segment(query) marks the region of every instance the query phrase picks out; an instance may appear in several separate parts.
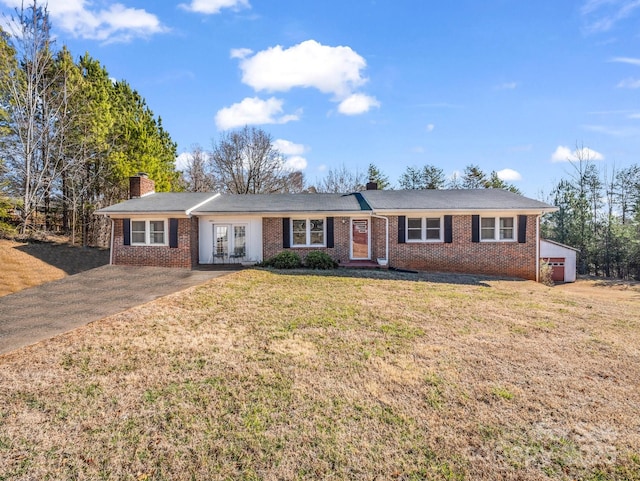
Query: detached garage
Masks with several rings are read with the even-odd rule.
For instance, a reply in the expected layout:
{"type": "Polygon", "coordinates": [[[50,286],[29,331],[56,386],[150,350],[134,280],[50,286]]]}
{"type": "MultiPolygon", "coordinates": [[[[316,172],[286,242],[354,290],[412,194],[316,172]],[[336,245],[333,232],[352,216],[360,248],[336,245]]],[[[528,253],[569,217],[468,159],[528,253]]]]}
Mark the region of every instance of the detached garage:
{"type": "Polygon", "coordinates": [[[554,282],[575,282],[576,278],[576,258],[579,250],[569,246],[549,240],[541,239],[540,244],[540,253],[541,261],[547,262],[552,268],[552,277],[554,282]]]}

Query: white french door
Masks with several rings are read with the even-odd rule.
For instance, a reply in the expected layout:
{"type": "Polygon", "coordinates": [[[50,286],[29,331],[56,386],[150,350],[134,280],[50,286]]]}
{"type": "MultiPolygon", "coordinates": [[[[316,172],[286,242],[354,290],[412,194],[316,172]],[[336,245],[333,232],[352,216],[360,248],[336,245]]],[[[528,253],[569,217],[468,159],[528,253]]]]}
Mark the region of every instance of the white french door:
{"type": "Polygon", "coordinates": [[[213,224],[213,238],[214,242],[213,249],[213,263],[225,263],[242,261],[246,256],[246,238],[247,228],[246,224],[213,224]]]}

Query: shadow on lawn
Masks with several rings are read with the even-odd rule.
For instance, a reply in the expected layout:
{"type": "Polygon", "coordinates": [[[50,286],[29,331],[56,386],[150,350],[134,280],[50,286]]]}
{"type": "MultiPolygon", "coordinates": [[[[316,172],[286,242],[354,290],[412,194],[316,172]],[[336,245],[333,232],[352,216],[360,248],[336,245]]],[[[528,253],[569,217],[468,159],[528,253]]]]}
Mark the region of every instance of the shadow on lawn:
{"type": "Polygon", "coordinates": [[[91,247],[70,246],[72,245],[59,243],[36,241],[29,241],[28,244],[15,247],[15,249],[34,257],[52,266],[60,269],[69,275],[75,274],[98,267],[105,265],[109,263],[109,250],[91,247]]]}
{"type": "Polygon", "coordinates": [[[487,281],[499,281],[503,280],[514,281],[524,281],[523,279],[503,277],[454,273],[424,272],[378,269],[366,269],[340,268],[333,270],[321,270],[303,269],[281,270],[272,269],[268,268],[267,270],[276,274],[285,275],[309,275],[360,278],[387,280],[396,280],[439,283],[445,284],[468,285],[486,287],[492,287],[487,281]]]}

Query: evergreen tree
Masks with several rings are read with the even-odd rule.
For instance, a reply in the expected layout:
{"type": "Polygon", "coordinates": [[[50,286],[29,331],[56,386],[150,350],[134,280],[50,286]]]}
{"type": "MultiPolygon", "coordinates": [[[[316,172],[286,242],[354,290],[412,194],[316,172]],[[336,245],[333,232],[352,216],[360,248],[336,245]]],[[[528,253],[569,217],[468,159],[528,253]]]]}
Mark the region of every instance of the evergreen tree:
{"type": "Polygon", "coordinates": [[[375,164],[370,163],[367,170],[368,182],[376,182],[378,190],[384,190],[389,188],[390,184],[388,176],[384,175],[380,170],[375,164]]]}

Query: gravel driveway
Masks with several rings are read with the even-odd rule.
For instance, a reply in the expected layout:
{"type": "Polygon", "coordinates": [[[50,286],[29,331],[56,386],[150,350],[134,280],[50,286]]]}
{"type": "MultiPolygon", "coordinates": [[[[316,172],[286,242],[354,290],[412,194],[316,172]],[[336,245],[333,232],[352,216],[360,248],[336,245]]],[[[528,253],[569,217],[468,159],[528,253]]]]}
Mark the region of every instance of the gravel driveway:
{"type": "Polygon", "coordinates": [[[192,270],[168,268],[115,266],[104,266],[12,294],[0,298],[0,354],[43,340],[161,297],[205,282],[210,279],[229,273],[229,271],[203,270],[192,270]]]}

